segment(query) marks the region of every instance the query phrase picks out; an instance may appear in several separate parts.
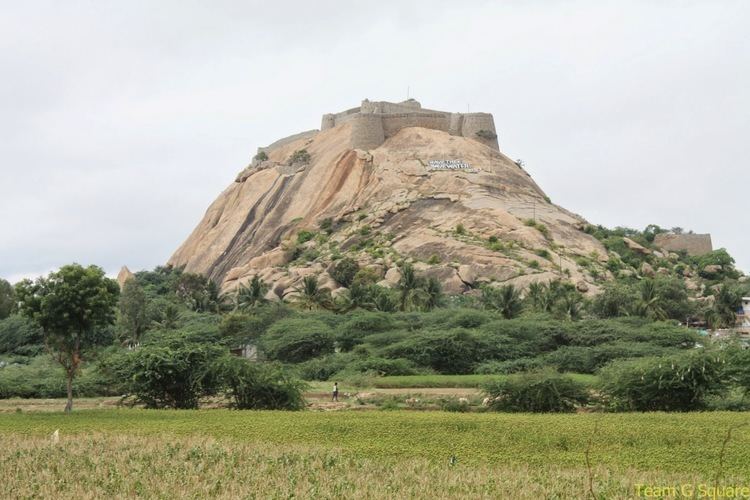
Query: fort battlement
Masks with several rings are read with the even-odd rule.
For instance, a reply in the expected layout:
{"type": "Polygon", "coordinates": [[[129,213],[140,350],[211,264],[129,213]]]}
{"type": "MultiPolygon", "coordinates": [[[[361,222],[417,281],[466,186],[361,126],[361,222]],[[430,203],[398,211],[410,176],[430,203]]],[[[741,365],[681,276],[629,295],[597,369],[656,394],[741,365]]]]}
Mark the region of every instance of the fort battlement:
{"type": "Polygon", "coordinates": [[[411,99],[398,103],[382,101],[373,102],[365,99],[359,107],[349,109],[339,113],[322,115],[321,130],[329,129],[347,123],[351,123],[351,135],[350,146],[354,149],[374,149],[403,128],[418,127],[440,130],[456,136],[462,136],[476,140],[496,150],[499,150],[493,116],[488,113],[455,113],[424,109],[418,101],[411,99]]]}
{"type": "Polygon", "coordinates": [[[701,255],[709,253],[713,250],[711,236],[710,234],[686,234],[660,233],[655,236],[654,244],[658,247],[668,251],[686,251],[688,255],[695,256],[701,255]]]}

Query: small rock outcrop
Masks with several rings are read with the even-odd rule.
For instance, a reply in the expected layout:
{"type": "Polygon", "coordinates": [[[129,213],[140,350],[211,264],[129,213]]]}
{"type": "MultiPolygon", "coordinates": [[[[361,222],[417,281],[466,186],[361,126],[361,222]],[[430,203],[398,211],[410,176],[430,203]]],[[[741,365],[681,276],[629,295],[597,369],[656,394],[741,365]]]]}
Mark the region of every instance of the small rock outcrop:
{"type": "Polygon", "coordinates": [[[135,279],[135,275],[131,272],[127,266],[123,266],[119,272],[117,276],[117,281],[121,290],[124,288],[125,282],[131,279],[135,279]]]}

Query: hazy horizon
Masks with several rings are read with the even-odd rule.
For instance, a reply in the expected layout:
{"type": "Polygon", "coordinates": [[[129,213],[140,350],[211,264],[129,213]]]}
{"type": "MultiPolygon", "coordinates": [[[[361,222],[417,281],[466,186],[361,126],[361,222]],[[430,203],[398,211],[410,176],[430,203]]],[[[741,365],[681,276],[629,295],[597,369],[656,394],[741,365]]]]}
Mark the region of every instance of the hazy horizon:
{"type": "Polygon", "coordinates": [[[524,160],[527,171],[555,203],[597,224],[642,228],[651,223],[712,234],[714,248],[726,248],[742,270],[750,271],[750,246],[745,237],[747,215],[742,213],[750,172],[742,162],[746,137],[750,136],[750,48],[746,41],[750,4],[742,2],[593,2],[497,3],[387,2],[364,6],[331,2],[306,3],[216,2],[204,4],[171,1],[118,4],[39,2],[6,5],[0,23],[0,55],[5,77],[0,81],[2,177],[0,185],[0,276],[11,281],[43,274],[71,262],[100,265],[113,276],[123,264],[135,271],[163,264],[188,236],[210,204],[261,147],[292,133],[319,127],[321,115],[357,106],[362,99],[401,101],[409,94],[431,109],[493,112],[502,153],[524,160]]]}

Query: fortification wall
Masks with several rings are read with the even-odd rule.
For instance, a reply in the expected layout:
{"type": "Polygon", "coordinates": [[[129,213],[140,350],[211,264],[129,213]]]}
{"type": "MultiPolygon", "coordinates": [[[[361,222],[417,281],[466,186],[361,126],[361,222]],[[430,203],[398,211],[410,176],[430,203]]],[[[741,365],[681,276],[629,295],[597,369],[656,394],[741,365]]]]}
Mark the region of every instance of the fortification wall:
{"type": "Polygon", "coordinates": [[[450,125],[450,115],[445,113],[436,113],[432,114],[422,113],[401,113],[399,114],[391,114],[382,116],[384,134],[386,138],[393,136],[401,129],[409,127],[420,127],[444,131],[448,133],[450,125]]]}
{"type": "Polygon", "coordinates": [[[383,101],[378,101],[372,102],[366,99],[361,104],[360,109],[362,113],[376,113],[387,114],[398,113],[417,112],[421,110],[421,105],[418,101],[411,99],[398,103],[394,103],[383,101]]]}
{"type": "Polygon", "coordinates": [[[366,99],[359,106],[339,113],[322,115],[321,131],[346,123],[352,123],[351,143],[353,148],[364,149],[372,149],[380,145],[385,139],[394,135],[401,129],[409,127],[420,127],[444,131],[454,135],[471,138],[497,150],[499,149],[493,117],[488,113],[450,113],[422,108],[419,102],[412,99],[399,103],[380,101],[372,102],[366,99]],[[490,132],[496,137],[480,137],[476,133],[483,130],[490,132]]]}
{"type": "Polygon", "coordinates": [[[374,149],[381,145],[385,140],[382,117],[378,114],[356,114],[349,120],[351,123],[350,148],[355,149],[374,149]]]}
{"type": "Polygon", "coordinates": [[[461,130],[461,135],[465,137],[477,140],[499,151],[499,145],[496,135],[496,131],[492,115],[488,113],[471,113],[463,115],[463,122],[461,130]],[[477,133],[481,130],[491,131],[496,137],[491,139],[478,137],[477,133]]]}
{"type": "Polygon", "coordinates": [[[713,251],[711,236],[710,234],[682,234],[662,233],[655,236],[654,245],[668,251],[685,251],[692,256],[702,255],[713,251]]]}

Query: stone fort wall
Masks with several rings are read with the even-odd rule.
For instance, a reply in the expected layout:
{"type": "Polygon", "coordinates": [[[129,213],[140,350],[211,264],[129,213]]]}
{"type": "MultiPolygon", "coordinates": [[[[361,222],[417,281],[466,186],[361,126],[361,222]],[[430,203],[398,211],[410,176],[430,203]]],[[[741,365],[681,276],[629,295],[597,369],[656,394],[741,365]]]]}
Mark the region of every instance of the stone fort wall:
{"type": "Polygon", "coordinates": [[[482,129],[496,134],[493,116],[488,113],[453,113],[424,109],[419,102],[411,99],[400,103],[391,103],[383,101],[375,102],[364,100],[359,108],[353,108],[340,113],[323,115],[321,125],[321,131],[346,123],[351,123],[352,130],[350,146],[354,149],[374,149],[403,128],[418,127],[444,131],[453,135],[467,137],[481,142],[494,149],[499,150],[497,138],[480,137],[476,135],[482,129]]]}
{"type": "Polygon", "coordinates": [[[684,234],[660,233],[655,236],[654,243],[656,246],[668,251],[685,251],[692,256],[702,255],[713,251],[711,236],[710,234],[684,234]]]}

